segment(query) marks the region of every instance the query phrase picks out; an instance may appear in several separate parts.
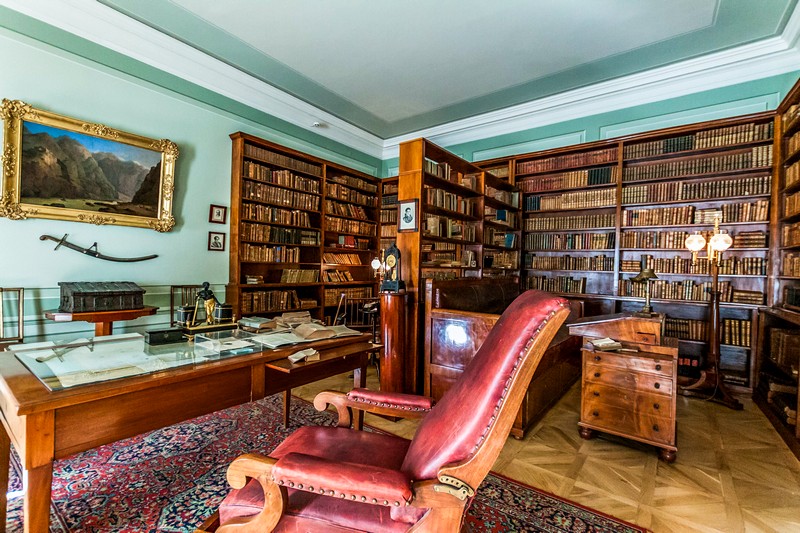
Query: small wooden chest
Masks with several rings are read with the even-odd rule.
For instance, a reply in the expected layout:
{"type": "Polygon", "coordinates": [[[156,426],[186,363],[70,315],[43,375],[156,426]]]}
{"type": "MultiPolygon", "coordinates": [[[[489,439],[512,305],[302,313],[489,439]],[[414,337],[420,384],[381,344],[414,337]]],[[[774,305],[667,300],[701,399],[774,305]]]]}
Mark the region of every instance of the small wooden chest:
{"type": "Polygon", "coordinates": [[[59,282],[60,290],[60,304],[59,311],[72,313],[106,311],[140,309],[144,307],[143,298],[145,290],[132,282],[59,282]]]}

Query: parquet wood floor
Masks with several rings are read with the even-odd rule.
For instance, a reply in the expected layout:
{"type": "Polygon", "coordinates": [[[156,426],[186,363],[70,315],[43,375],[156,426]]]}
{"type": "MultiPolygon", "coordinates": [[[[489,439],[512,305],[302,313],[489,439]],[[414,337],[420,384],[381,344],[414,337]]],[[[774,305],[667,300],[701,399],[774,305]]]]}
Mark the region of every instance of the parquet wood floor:
{"type": "MultiPolygon", "coordinates": [[[[678,396],[678,460],[670,465],[658,460],[656,449],[620,438],[604,436],[587,441],[579,437],[577,427],[581,388],[577,384],[553,407],[539,424],[521,441],[509,438],[493,469],[499,473],[570,500],[661,533],[685,532],[724,533],[753,532],[800,533],[800,463],[787,448],[760,410],[747,399],[743,411],[734,411],[713,403],[678,396]]],[[[295,394],[310,401],[316,393],[325,389],[348,391],[353,382],[346,374],[293,390],[295,394]]],[[[414,421],[393,422],[367,414],[366,423],[405,437],[412,437],[417,425],[414,421]]],[[[371,367],[368,374],[368,387],[378,389],[378,382],[371,367]]]]}

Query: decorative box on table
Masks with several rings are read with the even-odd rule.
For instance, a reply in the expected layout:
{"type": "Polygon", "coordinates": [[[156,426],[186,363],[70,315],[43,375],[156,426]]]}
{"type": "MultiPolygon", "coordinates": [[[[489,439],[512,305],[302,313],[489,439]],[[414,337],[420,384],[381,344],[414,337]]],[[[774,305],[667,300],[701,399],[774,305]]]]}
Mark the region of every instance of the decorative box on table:
{"type": "Polygon", "coordinates": [[[73,313],[140,309],[144,307],[143,298],[145,290],[132,282],[59,282],[61,293],[59,312],[73,313]]]}
{"type": "Polygon", "coordinates": [[[206,356],[213,355],[224,356],[239,355],[257,352],[263,349],[262,344],[255,340],[256,335],[240,330],[227,330],[225,331],[212,331],[196,334],[194,339],[195,345],[195,353],[199,353],[206,356]]]}

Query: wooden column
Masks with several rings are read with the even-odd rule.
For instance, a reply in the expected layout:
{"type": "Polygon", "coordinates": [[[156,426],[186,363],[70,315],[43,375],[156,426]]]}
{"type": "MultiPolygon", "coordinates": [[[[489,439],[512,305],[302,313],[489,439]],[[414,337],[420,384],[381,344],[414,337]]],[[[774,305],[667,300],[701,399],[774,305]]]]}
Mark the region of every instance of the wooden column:
{"type": "Polygon", "coordinates": [[[408,310],[408,294],[404,291],[395,293],[387,292],[380,293],[381,313],[380,311],[382,337],[384,348],[381,356],[380,367],[380,390],[387,392],[401,392],[414,393],[405,375],[410,365],[405,364],[409,354],[406,331],[406,326],[408,310]]]}

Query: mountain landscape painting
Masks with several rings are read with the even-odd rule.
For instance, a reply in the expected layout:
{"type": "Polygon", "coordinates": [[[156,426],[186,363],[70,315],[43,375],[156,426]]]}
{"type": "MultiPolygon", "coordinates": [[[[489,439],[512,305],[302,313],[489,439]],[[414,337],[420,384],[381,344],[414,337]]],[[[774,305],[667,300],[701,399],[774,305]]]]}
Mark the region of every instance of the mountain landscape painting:
{"type": "Polygon", "coordinates": [[[22,121],[21,166],[19,189],[20,202],[48,207],[73,209],[111,214],[150,217],[158,217],[159,198],[162,172],[162,152],[30,121],[22,121]]]}

